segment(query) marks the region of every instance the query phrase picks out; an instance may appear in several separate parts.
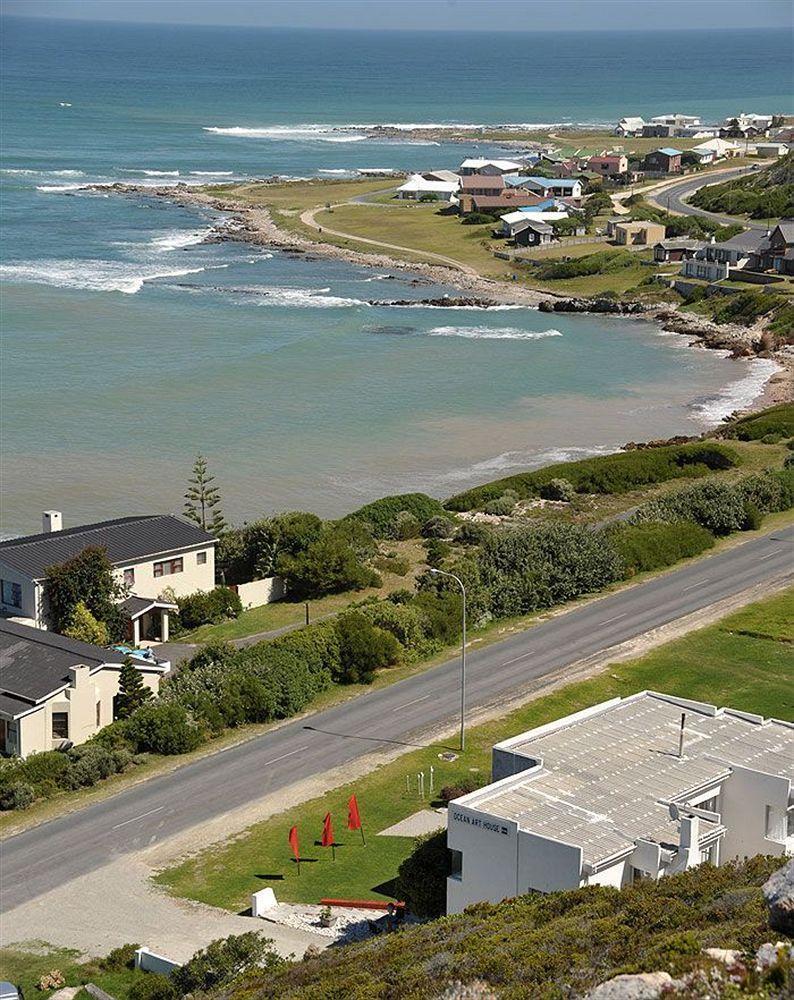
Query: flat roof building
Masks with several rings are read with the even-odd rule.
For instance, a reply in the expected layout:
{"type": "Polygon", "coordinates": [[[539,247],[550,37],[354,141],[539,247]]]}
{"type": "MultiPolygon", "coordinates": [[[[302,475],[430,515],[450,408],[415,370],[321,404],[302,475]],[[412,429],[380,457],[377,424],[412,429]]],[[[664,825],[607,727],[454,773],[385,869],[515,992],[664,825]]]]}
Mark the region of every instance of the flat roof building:
{"type": "Polygon", "coordinates": [[[760,853],[782,855],[794,850],[794,724],[653,692],[643,692],[624,699],[616,698],[493,746],[493,783],[449,803],[446,838],[453,857],[453,873],[447,881],[447,913],[455,913],[481,900],[497,901],[531,891],[551,892],[593,884],[622,886],[641,878],[657,878],[707,861],[715,864],[760,853]]]}

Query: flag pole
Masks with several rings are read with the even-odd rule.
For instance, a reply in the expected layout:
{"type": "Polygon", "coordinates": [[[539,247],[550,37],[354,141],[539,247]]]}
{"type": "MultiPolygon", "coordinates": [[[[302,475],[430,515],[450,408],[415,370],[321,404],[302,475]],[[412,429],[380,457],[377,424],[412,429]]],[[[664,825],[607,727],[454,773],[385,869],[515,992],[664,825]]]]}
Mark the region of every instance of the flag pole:
{"type": "Polygon", "coordinates": [[[362,839],[362,843],[365,847],[366,845],[365,835],[364,833],[363,824],[359,827],[362,839]]]}

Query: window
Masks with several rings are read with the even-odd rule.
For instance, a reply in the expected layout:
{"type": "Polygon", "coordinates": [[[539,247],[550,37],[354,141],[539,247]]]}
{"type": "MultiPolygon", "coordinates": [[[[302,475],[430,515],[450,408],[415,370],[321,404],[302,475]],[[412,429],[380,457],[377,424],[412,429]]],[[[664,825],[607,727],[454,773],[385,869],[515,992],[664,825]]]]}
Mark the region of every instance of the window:
{"type": "Polygon", "coordinates": [[[164,576],[183,572],[183,558],[179,557],[174,559],[153,563],[154,573],[154,577],[157,578],[164,576]]]}
{"type": "Polygon", "coordinates": [[[101,728],[101,701],[97,701],[96,706],[96,726],[98,729],[101,728]]]}
{"type": "Polygon", "coordinates": [[[123,581],[124,585],[130,587],[134,585],[135,581],[135,572],[134,568],[125,568],[123,571],[123,581]]]}
{"type": "Polygon", "coordinates": [[[13,607],[20,608],[22,603],[22,589],[20,584],[10,581],[2,580],[2,603],[13,607]]]}
{"type": "Polygon", "coordinates": [[[207,562],[207,552],[198,552],[197,555],[197,565],[205,565],[207,562]]]}
{"type": "Polygon", "coordinates": [[[52,712],[52,739],[69,739],[69,717],[68,712],[52,712]]]}

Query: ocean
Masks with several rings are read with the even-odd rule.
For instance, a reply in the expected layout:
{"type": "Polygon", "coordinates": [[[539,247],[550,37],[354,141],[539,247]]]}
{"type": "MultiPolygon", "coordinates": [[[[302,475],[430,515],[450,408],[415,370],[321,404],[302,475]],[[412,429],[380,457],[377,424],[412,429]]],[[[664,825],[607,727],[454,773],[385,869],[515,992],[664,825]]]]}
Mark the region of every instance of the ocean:
{"type": "Polygon", "coordinates": [[[308,508],[331,517],[384,493],[420,489],[439,495],[528,465],[612,449],[627,440],[698,431],[754,397],[771,370],[769,361],[728,361],[717,353],[682,349],[685,341],[641,322],[585,316],[547,316],[530,309],[456,310],[369,305],[369,300],[436,296],[455,289],[414,283],[406,272],[382,273],[339,261],[313,260],[238,244],[201,242],[219,217],[154,199],[78,190],[87,182],[196,183],[266,175],[341,176],[363,166],[414,169],[456,166],[465,155],[505,152],[496,147],[412,139],[374,140],[354,131],[339,135],[333,126],[385,123],[504,123],[610,122],[625,114],[694,112],[713,119],[737,111],[791,110],[777,67],[788,64],[788,39],[774,32],[548,34],[543,36],[276,31],[53,22],[4,18],[2,63],[3,85],[0,425],[3,533],[36,531],[40,509],[63,509],[67,524],[143,511],[177,510],[194,455],[205,452],[222,489],[227,513],[234,521],[285,508],[308,508]]]}

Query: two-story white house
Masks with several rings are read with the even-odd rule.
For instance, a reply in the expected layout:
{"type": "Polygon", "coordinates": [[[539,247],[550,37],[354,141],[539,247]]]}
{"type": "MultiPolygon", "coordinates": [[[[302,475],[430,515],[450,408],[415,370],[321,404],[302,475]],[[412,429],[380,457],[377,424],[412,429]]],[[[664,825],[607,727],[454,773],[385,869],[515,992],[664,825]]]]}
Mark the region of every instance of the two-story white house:
{"type": "Polygon", "coordinates": [[[452,874],[447,881],[447,913],[456,913],[479,901],[498,901],[532,891],[549,892],[596,884],[621,887],[639,879],[654,879],[706,862],[718,865],[731,859],[760,854],[782,855],[794,853],[794,724],[653,692],[642,692],[624,699],[616,698],[522,734],[492,747],[492,784],[452,801],[447,812],[447,844],[453,854],[452,874]]]}
{"type": "Polygon", "coordinates": [[[126,595],[124,605],[131,622],[129,639],[135,644],[147,639],[165,641],[168,637],[168,615],[176,606],[160,597],[167,588],[177,597],[200,591],[211,591],[215,585],[215,549],[217,539],[187,519],[173,514],[133,516],[63,529],[61,512],[47,510],[43,515],[43,532],[0,542],[0,613],[20,623],[41,629],[48,627],[44,587],[47,569],[71,559],[88,547],[105,548],[119,583],[123,585],[126,595]]]}

